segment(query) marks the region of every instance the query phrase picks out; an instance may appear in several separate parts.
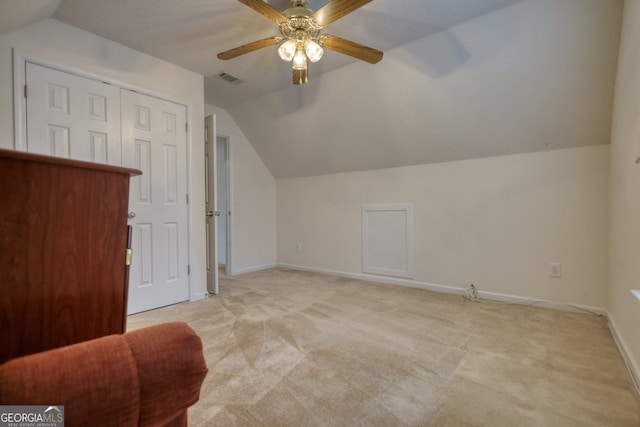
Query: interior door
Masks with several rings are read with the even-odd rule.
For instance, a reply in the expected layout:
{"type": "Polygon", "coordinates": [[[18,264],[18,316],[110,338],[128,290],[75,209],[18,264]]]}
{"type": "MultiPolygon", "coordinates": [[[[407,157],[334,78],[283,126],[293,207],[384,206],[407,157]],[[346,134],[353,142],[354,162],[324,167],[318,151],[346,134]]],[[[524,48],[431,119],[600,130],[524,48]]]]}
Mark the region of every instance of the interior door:
{"type": "Polygon", "coordinates": [[[118,87],[27,62],[26,67],[26,81],[27,151],[35,153],[121,166],[120,122],[120,92],[118,87]]]}
{"type": "Polygon", "coordinates": [[[129,213],[129,223],[133,228],[133,258],[130,273],[129,296],[129,314],[135,313],[188,300],[189,296],[187,168],[187,149],[186,106],[127,90],[121,89],[121,98],[123,166],[139,169],[143,174],[132,179],[130,188],[129,213]]]}
{"type": "Polygon", "coordinates": [[[207,289],[210,294],[219,294],[219,273],[218,268],[217,219],[221,213],[217,211],[216,190],[217,186],[216,167],[216,145],[215,116],[207,116],[205,119],[205,203],[206,209],[205,213],[207,241],[206,249],[207,269],[207,289]]]}

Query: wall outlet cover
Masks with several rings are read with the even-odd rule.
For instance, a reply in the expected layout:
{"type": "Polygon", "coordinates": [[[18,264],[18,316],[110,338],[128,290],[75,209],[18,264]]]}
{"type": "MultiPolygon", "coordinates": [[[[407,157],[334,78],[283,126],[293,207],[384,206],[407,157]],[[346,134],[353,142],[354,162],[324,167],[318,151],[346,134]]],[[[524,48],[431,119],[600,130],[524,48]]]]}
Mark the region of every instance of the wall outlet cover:
{"type": "Polygon", "coordinates": [[[550,277],[553,277],[558,278],[562,277],[562,268],[561,263],[553,262],[549,264],[549,273],[550,277]]]}

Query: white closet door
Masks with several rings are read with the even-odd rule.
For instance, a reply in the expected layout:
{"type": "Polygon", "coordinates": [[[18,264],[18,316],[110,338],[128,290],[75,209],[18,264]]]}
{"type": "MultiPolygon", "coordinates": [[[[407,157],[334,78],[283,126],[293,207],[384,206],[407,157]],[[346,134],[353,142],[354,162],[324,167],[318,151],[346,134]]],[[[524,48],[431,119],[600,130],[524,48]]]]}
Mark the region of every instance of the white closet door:
{"type": "Polygon", "coordinates": [[[139,169],[144,173],[132,179],[130,190],[130,223],[133,227],[133,261],[130,272],[129,297],[129,314],[189,300],[188,263],[187,149],[186,112],[185,106],[138,93],[121,89],[121,99],[123,166],[139,169]]]}
{"type": "Polygon", "coordinates": [[[120,92],[118,87],[26,62],[26,73],[27,95],[26,101],[27,113],[27,151],[35,153],[121,166],[120,109],[120,92]]]}

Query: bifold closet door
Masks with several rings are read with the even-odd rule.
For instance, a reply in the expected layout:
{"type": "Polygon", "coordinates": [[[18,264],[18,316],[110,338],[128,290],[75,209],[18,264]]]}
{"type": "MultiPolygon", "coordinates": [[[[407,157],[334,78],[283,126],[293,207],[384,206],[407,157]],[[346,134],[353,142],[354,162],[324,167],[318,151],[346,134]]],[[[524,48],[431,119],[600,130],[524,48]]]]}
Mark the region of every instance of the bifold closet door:
{"type": "Polygon", "coordinates": [[[130,188],[129,223],[133,228],[133,261],[130,273],[129,298],[129,314],[189,300],[187,168],[187,151],[186,106],[123,89],[121,93],[121,109],[123,136],[123,166],[139,169],[144,173],[132,179],[130,188]]]}
{"type": "Polygon", "coordinates": [[[122,162],[121,157],[120,91],[118,87],[39,65],[26,62],[26,87],[25,91],[27,114],[27,151],[33,153],[120,166],[122,162]]]}
{"type": "Polygon", "coordinates": [[[26,91],[27,152],[139,169],[144,175],[132,178],[129,197],[129,223],[133,228],[133,255],[130,273],[128,308],[130,314],[188,300],[189,294],[187,178],[188,174],[187,149],[186,107],[182,105],[48,67],[26,62],[26,91]]]}

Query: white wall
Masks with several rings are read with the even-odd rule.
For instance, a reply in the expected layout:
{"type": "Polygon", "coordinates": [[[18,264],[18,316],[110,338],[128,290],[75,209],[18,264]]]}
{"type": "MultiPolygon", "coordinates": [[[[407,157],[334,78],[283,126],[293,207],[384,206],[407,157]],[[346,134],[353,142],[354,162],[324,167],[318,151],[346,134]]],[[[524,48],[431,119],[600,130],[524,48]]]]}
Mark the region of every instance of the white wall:
{"type": "Polygon", "coordinates": [[[640,3],[636,0],[626,0],[615,103],[613,125],[611,157],[611,250],[609,284],[609,309],[610,315],[636,374],[640,381],[640,302],[631,294],[630,289],[640,289],[640,165],[635,162],[640,156],[640,3]]]}
{"type": "Polygon", "coordinates": [[[0,148],[12,149],[14,145],[13,136],[13,86],[12,49],[54,63],[106,78],[122,84],[126,87],[134,87],[187,105],[191,126],[188,144],[191,175],[189,179],[190,189],[190,229],[191,299],[203,297],[206,291],[206,281],[204,208],[204,146],[201,142],[204,138],[204,100],[203,77],[163,61],[52,19],[48,19],[22,29],[0,36],[0,148]]]}
{"type": "Polygon", "coordinates": [[[277,180],[278,263],[308,268],[354,274],[361,273],[361,204],[413,203],[415,211],[416,282],[464,288],[473,283],[482,291],[486,291],[605,308],[608,252],[608,146],[597,146],[445,163],[311,177],[277,180]],[[562,262],[563,277],[559,279],[549,277],[548,262],[562,262]],[[302,252],[296,252],[296,243],[302,243],[302,252]]]}
{"type": "Polygon", "coordinates": [[[276,185],[275,180],[235,122],[226,110],[210,105],[205,105],[205,115],[216,114],[216,133],[230,138],[229,146],[231,181],[230,197],[231,223],[230,237],[232,242],[230,261],[233,275],[275,266],[276,260],[276,210],[275,205],[276,185]]]}

